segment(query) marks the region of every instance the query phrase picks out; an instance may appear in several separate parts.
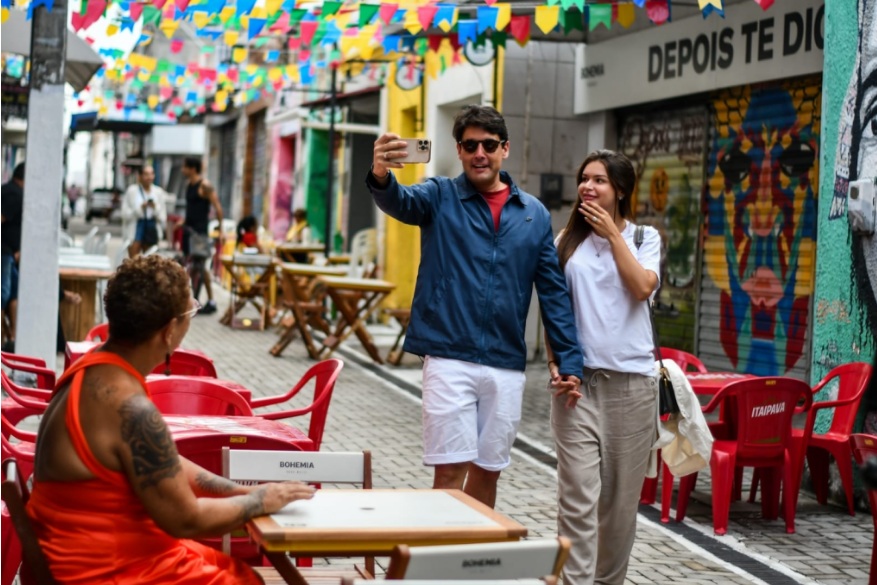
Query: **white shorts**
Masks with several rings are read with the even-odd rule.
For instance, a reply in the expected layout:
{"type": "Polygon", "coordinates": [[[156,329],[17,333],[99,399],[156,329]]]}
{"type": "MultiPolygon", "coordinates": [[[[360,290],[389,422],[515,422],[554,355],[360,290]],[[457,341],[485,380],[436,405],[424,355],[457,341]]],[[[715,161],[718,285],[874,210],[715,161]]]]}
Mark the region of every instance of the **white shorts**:
{"type": "Polygon", "coordinates": [[[423,415],[424,465],[436,465],[471,462],[488,471],[499,471],[511,464],[510,453],[521,417],[522,400],[525,383],[525,373],[517,370],[503,369],[457,360],[428,356],[424,359],[422,399],[423,415]]]}

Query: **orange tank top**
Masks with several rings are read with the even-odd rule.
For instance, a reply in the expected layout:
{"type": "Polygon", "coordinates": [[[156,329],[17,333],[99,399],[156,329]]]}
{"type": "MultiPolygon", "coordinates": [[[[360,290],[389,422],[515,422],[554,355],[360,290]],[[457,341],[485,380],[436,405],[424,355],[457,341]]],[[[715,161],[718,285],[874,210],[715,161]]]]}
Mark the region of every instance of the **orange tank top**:
{"type": "Polygon", "coordinates": [[[27,510],[55,578],[59,583],[80,584],[163,583],[183,585],[208,585],[257,584],[262,582],[248,566],[213,549],[195,542],[172,537],[156,525],[131,487],[126,474],[103,467],[93,454],[81,426],[79,404],[86,367],[100,364],[118,366],[136,378],[149,395],[144,378],[125,360],[113,353],[98,351],[83,356],[66,371],[56,384],[55,395],[72,379],[66,406],[66,426],[76,453],[95,478],[83,481],[59,482],[35,481],[27,510]]]}

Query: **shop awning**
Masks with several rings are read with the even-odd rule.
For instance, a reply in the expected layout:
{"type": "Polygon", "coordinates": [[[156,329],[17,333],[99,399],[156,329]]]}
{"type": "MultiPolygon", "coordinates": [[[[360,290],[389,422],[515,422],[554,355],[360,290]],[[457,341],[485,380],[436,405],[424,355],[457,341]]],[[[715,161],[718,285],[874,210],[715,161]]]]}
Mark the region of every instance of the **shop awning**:
{"type": "MultiPolygon", "coordinates": [[[[104,63],[102,58],[81,38],[68,28],[65,71],[65,81],[71,85],[76,92],[82,91],[89,82],[94,74],[104,63]]],[[[12,53],[29,57],[30,51],[32,22],[26,19],[26,12],[10,8],[8,18],[2,26],[2,35],[0,35],[0,50],[5,53],[12,53]]]]}

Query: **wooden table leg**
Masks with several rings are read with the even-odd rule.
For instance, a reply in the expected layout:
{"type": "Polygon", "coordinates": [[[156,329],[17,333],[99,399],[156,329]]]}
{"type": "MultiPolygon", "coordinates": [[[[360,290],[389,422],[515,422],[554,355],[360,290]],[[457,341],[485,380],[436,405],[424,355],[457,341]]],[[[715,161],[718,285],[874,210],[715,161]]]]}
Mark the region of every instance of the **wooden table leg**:
{"type": "Polygon", "coordinates": [[[292,563],[289,557],[285,553],[267,552],[264,554],[288,585],[309,585],[292,563]]]}
{"type": "Polygon", "coordinates": [[[376,363],[383,364],[383,359],[364,325],[365,321],[386,295],[372,292],[371,296],[366,295],[366,302],[359,310],[355,306],[357,296],[349,296],[330,289],[329,294],[342,316],[342,319],[334,334],[326,338],[320,354],[321,359],[326,359],[351,333],[355,333],[366,350],[376,363]]]}

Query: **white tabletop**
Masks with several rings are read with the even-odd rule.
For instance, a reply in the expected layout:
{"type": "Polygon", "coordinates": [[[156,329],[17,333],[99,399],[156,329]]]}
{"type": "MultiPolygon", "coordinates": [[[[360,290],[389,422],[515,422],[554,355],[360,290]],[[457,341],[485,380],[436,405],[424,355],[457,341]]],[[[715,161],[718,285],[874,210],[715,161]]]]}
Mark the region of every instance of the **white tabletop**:
{"type": "Polygon", "coordinates": [[[112,270],[112,268],[109,257],[105,255],[79,254],[75,255],[63,255],[59,256],[59,268],[73,268],[97,270],[112,270]]]}

